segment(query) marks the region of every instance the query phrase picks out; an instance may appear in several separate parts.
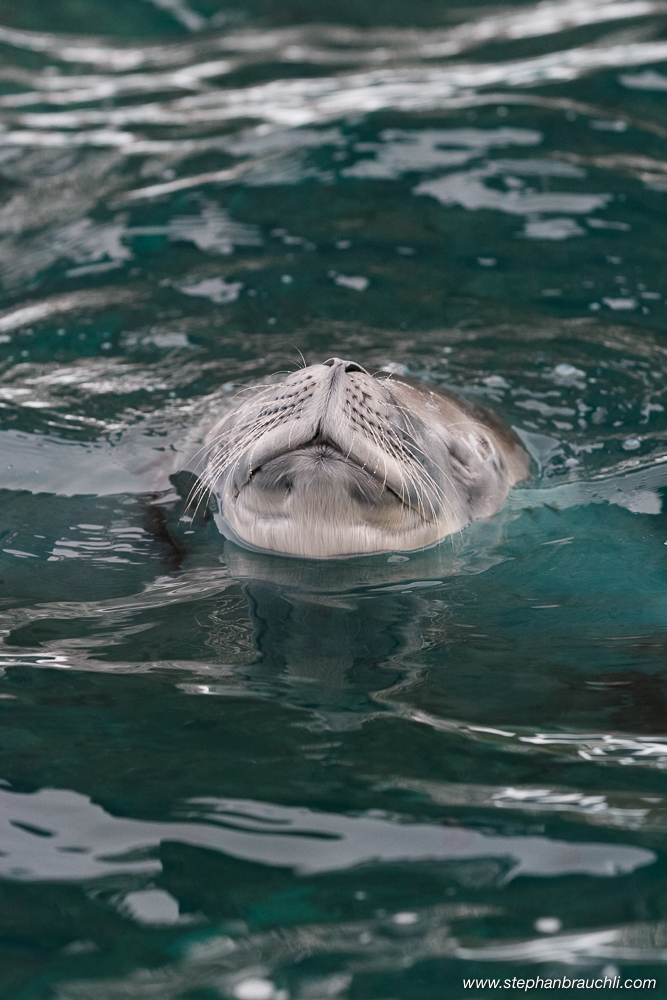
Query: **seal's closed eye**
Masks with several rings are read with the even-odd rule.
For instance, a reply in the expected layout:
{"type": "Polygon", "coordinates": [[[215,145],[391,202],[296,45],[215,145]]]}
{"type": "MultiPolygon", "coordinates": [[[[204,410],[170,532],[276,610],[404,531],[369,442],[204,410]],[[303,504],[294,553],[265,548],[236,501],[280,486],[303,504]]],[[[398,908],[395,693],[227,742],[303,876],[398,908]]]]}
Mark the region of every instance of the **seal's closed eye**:
{"type": "Polygon", "coordinates": [[[199,482],[182,480],[177,488],[203,498],[207,492],[221,503],[215,519],[223,531],[254,548],[315,558],[423,548],[461,529],[468,521],[495,513],[502,505],[510,487],[528,474],[529,460],[516,436],[491,412],[474,408],[447,392],[436,392],[410,378],[373,377],[354,361],[334,358],[298,371],[279,382],[242,397],[210,433],[204,451],[206,457],[199,482]]]}

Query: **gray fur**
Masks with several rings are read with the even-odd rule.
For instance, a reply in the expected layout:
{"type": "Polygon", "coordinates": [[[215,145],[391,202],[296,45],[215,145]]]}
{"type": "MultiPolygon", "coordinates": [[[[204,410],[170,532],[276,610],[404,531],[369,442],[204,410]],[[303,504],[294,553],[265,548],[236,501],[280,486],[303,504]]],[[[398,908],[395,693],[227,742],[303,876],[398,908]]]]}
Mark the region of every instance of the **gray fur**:
{"type": "Polygon", "coordinates": [[[374,378],[359,366],[336,358],[292,373],[281,382],[246,396],[214,427],[207,440],[203,483],[220,501],[222,528],[254,548],[314,558],[422,548],[452,534],[474,519],[492,515],[502,506],[510,486],[528,474],[528,459],[515,436],[492,414],[477,412],[450,394],[440,394],[396,377],[374,378]]]}

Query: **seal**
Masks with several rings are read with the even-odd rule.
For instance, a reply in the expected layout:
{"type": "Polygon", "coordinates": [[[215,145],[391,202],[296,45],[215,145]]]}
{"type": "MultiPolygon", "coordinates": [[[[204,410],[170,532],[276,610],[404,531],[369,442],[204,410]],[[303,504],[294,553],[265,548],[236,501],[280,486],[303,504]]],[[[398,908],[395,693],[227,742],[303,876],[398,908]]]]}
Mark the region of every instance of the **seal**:
{"type": "Polygon", "coordinates": [[[259,388],[241,399],[214,426],[206,439],[204,468],[193,498],[199,502],[207,492],[217,501],[216,521],[224,534],[250,548],[315,559],[425,548],[460,530],[469,522],[495,514],[502,506],[511,486],[527,476],[530,462],[516,435],[490,411],[474,408],[446,390],[435,391],[411,378],[371,374],[355,362],[333,358],[289,374],[282,382],[259,388]]]}

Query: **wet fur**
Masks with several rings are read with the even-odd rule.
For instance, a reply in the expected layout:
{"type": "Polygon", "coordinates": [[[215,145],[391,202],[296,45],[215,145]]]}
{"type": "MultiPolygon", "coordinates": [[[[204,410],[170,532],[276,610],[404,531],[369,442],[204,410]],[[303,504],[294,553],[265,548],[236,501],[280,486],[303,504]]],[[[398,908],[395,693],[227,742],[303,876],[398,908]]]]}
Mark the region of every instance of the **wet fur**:
{"type": "Polygon", "coordinates": [[[510,486],[528,474],[528,459],[515,435],[491,413],[467,405],[451,393],[437,393],[411,379],[373,377],[356,364],[333,358],[324,364],[307,367],[274,384],[244,395],[213,429],[206,440],[200,481],[190,500],[197,508],[210,492],[221,507],[216,517],[223,532],[250,546],[271,551],[316,558],[421,548],[457,531],[472,520],[495,513],[502,506],[510,486]]]}

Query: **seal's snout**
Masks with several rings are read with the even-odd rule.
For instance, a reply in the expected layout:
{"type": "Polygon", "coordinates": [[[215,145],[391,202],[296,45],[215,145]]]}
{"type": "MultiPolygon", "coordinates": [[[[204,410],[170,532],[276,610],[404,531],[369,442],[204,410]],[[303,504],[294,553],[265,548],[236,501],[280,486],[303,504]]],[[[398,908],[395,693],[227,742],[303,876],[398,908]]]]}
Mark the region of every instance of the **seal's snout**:
{"type": "Polygon", "coordinates": [[[352,361],[335,358],[331,358],[324,362],[323,365],[329,367],[341,367],[347,375],[347,373],[357,372],[369,375],[369,372],[360,365],[352,361]]]}

